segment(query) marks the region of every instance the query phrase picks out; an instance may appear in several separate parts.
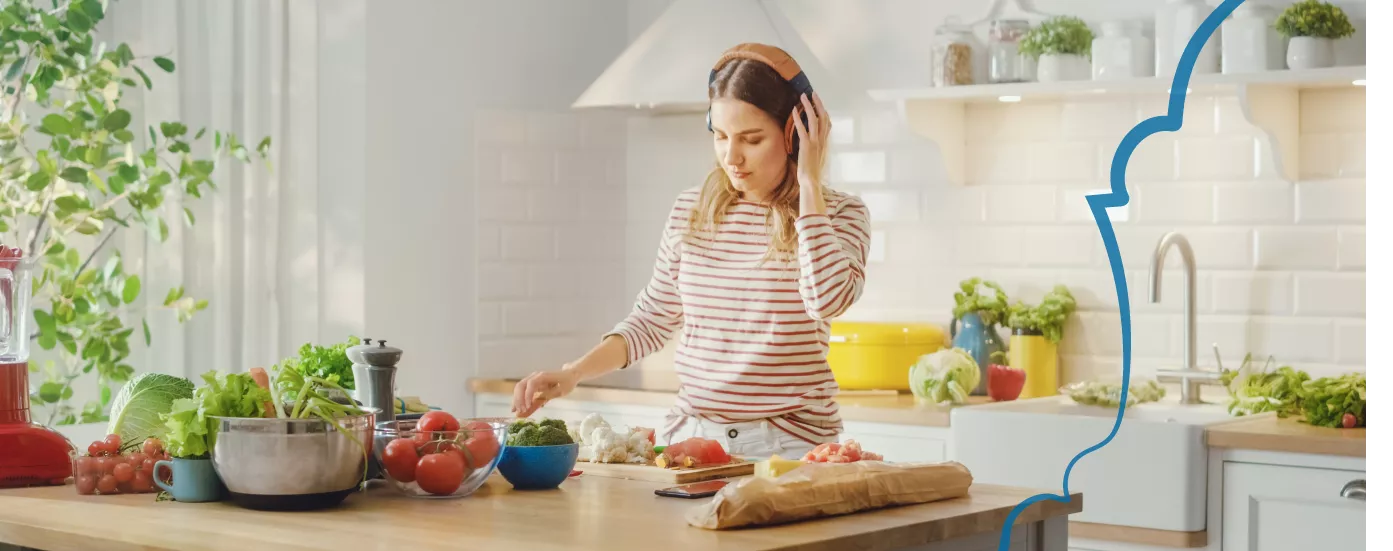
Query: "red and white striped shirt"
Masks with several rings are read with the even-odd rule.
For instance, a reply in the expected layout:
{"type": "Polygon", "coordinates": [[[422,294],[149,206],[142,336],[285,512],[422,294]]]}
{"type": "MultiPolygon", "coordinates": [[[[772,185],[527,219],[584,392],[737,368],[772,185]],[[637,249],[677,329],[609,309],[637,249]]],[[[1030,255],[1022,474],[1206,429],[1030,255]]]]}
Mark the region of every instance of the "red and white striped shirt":
{"type": "Polygon", "coordinates": [[[796,220],[798,259],[769,258],[762,263],[771,241],[766,223],[767,207],[743,200],[731,206],[714,232],[688,236],[689,215],[698,198],[700,188],[690,189],[678,196],[660,243],[652,278],[638,296],[631,314],[610,333],[622,335],[628,344],[628,366],[661,349],[678,329],[684,329],[675,353],[675,369],[681,387],[664,433],[670,437],[690,418],[729,423],[764,420],[798,438],[813,444],[836,440],[843,426],[834,398],[839,390],[826,360],[830,330],[828,320],[844,313],[862,294],[870,237],[868,210],[859,198],[832,190],[824,191],[828,215],[803,215],[796,220]]]}

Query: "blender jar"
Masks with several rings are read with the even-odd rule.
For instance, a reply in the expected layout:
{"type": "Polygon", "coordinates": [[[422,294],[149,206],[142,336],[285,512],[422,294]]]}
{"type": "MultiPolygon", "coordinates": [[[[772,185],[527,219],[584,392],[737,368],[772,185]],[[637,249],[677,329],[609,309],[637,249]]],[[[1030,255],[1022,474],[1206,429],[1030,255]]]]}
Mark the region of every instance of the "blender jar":
{"type": "Polygon", "coordinates": [[[29,357],[30,310],[29,305],[32,292],[31,272],[33,261],[25,258],[20,250],[0,245],[0,363],[17,363],[26,362],[29,357]]]}

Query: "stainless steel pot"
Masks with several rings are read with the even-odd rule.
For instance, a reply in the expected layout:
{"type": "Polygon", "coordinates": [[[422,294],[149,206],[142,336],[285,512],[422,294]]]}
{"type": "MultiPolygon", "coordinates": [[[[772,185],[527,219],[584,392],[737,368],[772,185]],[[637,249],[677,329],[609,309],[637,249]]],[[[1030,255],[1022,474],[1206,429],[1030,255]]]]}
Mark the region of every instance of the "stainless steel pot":
{"type": "Polygon", "coordinates": [[[228,489],[232,501],[249,508],[283,510],[310,509],[336,505],[358,488],[364,477],[364,462],[371,452],[375,410],[365,414],[337,419],[351,438],[321,419],[289,419],[216,417],[218,430],[211,456],[214,468],[228,489]]]}

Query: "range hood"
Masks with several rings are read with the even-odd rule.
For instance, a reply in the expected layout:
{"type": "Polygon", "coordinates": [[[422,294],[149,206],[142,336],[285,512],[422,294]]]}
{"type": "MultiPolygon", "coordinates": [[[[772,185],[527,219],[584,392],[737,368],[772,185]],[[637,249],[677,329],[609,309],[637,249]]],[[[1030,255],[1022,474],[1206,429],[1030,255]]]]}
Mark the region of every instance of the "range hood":
{"type": "Polygon", "coordinates": [[[630,44],[628,48],[573,103],[572,108],[637,109],[663,113],[705,112],[709,103],[706,92],[707,80],[712,65],[725,50],[739,43],[756,42],[781,47],[797,60],[824,101],[828,101],[830,80],[815,56],[794,30],[773,0],[675,0],[659,18],[630,44]]]}

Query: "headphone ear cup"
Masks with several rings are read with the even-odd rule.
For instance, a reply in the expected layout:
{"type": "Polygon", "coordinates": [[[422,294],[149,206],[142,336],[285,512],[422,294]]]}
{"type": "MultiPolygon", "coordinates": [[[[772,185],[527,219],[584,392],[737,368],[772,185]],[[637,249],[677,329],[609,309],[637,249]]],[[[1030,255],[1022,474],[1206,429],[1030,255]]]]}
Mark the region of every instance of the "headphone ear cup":
{"type": "Polygon", "coordinates": [[[709,107],[706,113],[706,126],[709,132],[714,132],[712,127],[711,114],[710,108],[709,107]]]}

